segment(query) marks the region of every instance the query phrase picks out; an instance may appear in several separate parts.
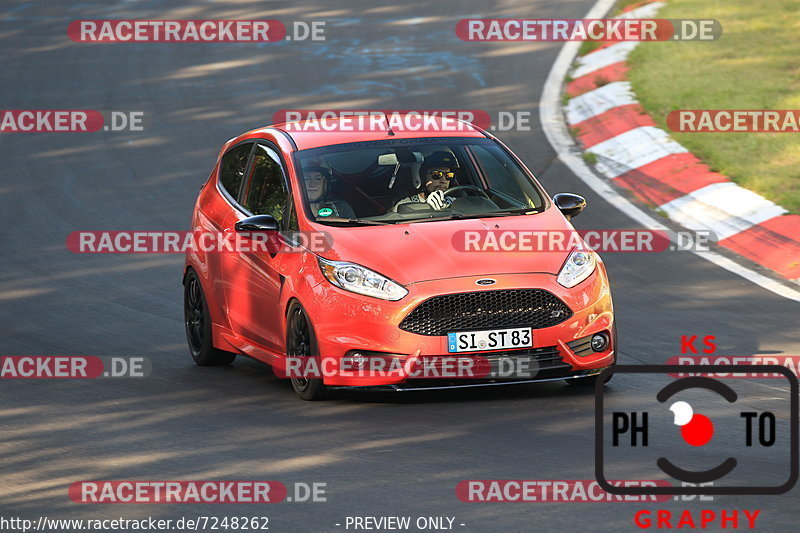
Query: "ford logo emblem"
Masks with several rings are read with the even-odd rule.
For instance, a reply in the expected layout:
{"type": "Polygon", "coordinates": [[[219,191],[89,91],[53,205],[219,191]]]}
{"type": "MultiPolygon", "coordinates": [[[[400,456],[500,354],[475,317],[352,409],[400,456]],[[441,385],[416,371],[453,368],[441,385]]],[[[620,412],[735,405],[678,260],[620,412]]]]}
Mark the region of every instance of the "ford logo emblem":
{"type": "Polygon", "coordinates": [[[484,279],[477,280],[475,284],[485,286],[488,285],[492,285],[496,283],[496,280],[488,278],[484,278],[484,279]]]}

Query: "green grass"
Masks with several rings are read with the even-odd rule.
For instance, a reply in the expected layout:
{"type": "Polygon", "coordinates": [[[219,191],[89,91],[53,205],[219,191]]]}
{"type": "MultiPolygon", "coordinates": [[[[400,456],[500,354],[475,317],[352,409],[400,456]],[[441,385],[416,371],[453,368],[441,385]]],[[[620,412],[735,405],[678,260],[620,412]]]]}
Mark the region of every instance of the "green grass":
{"type": "MultiPolygon", "coordinates": [[[[709,42],[657,42],[640,44],[629,57],[630,79],[638,99],[660,127],[667,129],[665,119],[670,111],[678,109],[800,109],[800,2],[796,0],[671,0],[658,14],[658,18],[713,18],[721,21],[723,32],[720,40],[709,42]]],[[[800,136],[796,133],[686,133],[670,132],[673,138],[699,157],[714,170],[726,175],[740,185],[776,202],[793,213],[800,214],[800,136]]]]}

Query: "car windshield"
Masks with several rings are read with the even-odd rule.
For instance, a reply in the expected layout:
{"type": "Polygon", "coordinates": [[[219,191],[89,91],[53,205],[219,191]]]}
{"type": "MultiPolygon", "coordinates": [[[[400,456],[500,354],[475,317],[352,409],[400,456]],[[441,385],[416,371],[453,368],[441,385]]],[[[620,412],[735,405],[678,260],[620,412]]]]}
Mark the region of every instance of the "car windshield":
{"type": "Polygon", "coordinates": [[[430,138],[351,143],[297,151],[295,162],[302,180],[306,213],[317,222],[340,225],[365,225],[487,217],[536,212],[544,207],[543,193],[510,154],[492,139],[466,138],[430,138]]]}

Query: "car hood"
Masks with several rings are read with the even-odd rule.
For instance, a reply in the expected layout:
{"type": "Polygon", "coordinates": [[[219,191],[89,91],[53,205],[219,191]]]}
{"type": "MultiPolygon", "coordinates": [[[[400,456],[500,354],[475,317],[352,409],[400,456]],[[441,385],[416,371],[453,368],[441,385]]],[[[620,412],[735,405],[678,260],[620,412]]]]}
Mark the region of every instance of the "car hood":
{"type": "Polygon", "coordinates": [[[426,222],[380,226],[336,227],[314,224],[314,228],[327,233],[334,244],[330,250],[319,255],[327,259],[353,262],[371,269],[404,285],[438,279],[473,276],[486,276],[513,273],[544,273],[557,274],[567,257],[569,250],[547,251],[464,251],[463,244],[464,231],[512,231],[574,231],[573,227],[556,208],[551,208],[539,214],[477,219],[426,222]]]}

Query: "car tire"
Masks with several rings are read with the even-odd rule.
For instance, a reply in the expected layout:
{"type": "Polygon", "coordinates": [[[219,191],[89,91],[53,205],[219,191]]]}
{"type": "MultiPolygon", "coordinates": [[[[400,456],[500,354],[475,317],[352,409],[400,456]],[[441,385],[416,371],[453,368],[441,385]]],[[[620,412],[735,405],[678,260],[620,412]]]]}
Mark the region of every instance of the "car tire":
{"type": "MultiPolygon", "coordinates": [[[[286,351],[287,357],[312,357],[318,355],[318,347],[312,326],[303,308],[298,302],[294,302],[289,308],[287,313],[286,340],[286,351]]],[[[326,399],[331,391],[324,384],[322,378],[290,377],[294,391],[302,400],[314,401],[326,399]]]]}
{"type": "Polygon", "coordinates": [[[195,363],[201,366],[222,366],[231,364],[235,358],[236,354],[217,349],[213,345],[211,319],[207,304],[199,278],[194,270],[189,270],[184,280],[184,322],[190,353],[195,363]]]}

